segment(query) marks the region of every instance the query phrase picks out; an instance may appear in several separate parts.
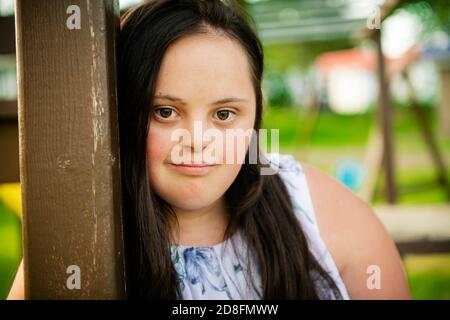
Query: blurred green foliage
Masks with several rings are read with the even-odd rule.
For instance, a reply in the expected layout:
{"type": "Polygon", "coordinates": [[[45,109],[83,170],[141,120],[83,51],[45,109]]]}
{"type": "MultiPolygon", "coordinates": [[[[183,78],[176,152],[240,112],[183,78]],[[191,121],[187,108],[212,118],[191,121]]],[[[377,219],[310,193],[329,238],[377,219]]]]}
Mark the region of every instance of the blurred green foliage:
{"type": "Polygon", "coordinates": [[[4,205],[4,204],[0,199],[0,300],[6,298],[13,280],[21,258],[21,224],[20,220],[15,213],[14,213],[4,205]]]}
{"type": "Polygon", "coordinates": [[[301,149],[307,146],[312,146],[316,147],[323,146],[333,146],[331,147],[354,145],[360,146],[364,145],[367,141],[369,130],[374,118],[374,114],[370,113],[349,115],[345,115],[328,112],[321,112],[319,117],[317,114],[307,112],[303,109],[299,108],[281,107],[277,106],[267,108],[264,113],[263,126],[267,129],[279,129],[281,148],[290,148],[297,147],[301,149]]]}
{"type": "Polygon", "coordinates": [[[431,32],[440,30],[450,34],[450,6],[448,0],[433,0],[429,1],[417,0],[403,0],[402,7],[406,10],[418,16],[423,26],[422,34],[425,35],[431,32]]]}
{"type": "Polygon", "coordinates": [[[417,299],[431,299],[450,300],[450,254],[433,254],[429,255],[416,255],[406,256],[404,260],[405,268],[407,272],[410,288],[414,298],[417,299]]]}

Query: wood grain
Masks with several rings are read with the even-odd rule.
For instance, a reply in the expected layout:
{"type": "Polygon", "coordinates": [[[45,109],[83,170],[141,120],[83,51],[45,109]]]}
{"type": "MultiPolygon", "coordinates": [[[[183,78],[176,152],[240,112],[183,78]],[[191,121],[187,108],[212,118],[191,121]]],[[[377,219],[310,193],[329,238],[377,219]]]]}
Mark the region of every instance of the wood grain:
{"type": "Polygon", "coordinates": [[[116,90],[115,53],[119,14],[118,1],[100,0],[49,0],[37,1],[17,0],[16,5],[18,80],[20,163],[24,217],[23,221],[24,249],[25,293],[27,299],[117,299],[125,296],[118,129],[116,90]],[[81,10],[81,29],[68,30],[65,20],[70,16],[66,12],[68,5],[78,5],[81,10]],[[72,265],[80,266],[81,274],[81,289],[67,289],[67,268],[72,265]]]}

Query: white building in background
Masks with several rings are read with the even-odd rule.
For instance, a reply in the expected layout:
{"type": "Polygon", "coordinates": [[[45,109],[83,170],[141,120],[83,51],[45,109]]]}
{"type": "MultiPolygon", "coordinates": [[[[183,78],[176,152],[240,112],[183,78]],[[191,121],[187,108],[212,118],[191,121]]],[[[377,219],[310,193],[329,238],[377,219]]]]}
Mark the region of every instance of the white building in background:
{"type": "MultiPolygon", "coordinates": [[[[317,76],[322,87],[326,89],[328,107],[335,112],[345,114],[362,113],[366,111],[377,103],[379,87],[377,69],[377,58],[374,50],[368,49],[355,48],[355,49],[344,50],[324,53],[318,57],[315,64],[317,76]]],[[[412,47],[400,56],[393,58],[385,57],[385,64],[390,80],[391,95],[393,100],[405,103],[409,102],[409,94],[407,84],[401,74],[407,66],[411,75],[411,79],[417,99],[421,102],[430,102],[434,103],[439,91],[438,73],[435,62],[425,59],[421,47],[416,45],[412,47]]]]}
{"type": "Polygon", "coordinates": [[[342,66],[331,71],[328,76],[327,88],[330,108],[337,113],[346,114],[365,113],[376,102],[378,89],[378,84],[376,75],[373,71],[365,69],[349,66],[342,66]]]}
{"type": "Polygon", "coordinates": [[[318,79],[325,88],[328,100],[328,105],[330,109],[338,113],[347,114],[364,113],[377,102],[378,84],[376,71],[376,55],[372,50],[356,48],[354,49],[344,50],[324,53],[317,58],[315,65],[318,79]]]}

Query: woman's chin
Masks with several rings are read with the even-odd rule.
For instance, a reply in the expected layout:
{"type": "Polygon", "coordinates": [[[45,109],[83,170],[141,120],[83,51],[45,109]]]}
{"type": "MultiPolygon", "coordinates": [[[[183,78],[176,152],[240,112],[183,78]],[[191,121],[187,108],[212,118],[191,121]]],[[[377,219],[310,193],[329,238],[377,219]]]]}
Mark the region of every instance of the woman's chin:
{"type": "Polygon", "coordinates": [[[208,199],[203,199],[200,195],[196,197],[191,195],[191,196],[173,201],[171,203],[180,210],[183,211],[196,211],[201,210],[209,206],[213,203],[208,199]],[[177,205],[175,204],[179,204],[179,206],[177,205]]]}

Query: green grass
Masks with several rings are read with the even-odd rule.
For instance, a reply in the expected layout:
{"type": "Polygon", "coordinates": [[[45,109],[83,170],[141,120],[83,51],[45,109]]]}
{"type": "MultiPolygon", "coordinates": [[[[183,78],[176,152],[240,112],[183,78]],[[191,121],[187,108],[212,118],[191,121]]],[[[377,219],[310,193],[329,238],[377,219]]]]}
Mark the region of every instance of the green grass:
{"type": "MultiPolygon", "coordinates": [[[[449,196],[442,187],[438,184],[436,171],[432,166],[426,166],[428,167],[410,169],[406,168],[399,168],[395,173],[395,180],[398,193],[398,204],[421,204],[444,203],[449,203],[449,196]]],[[[384,195],[381,193],[384,188],[384,176],[381,176],[377,187],[373,201],[374,204],[379,204],[384,202],[384,195]]],[[[447,175],[448,182],[450,180],[450,169],[447,175]]]]}
{"type": "Polygon", "coordinates": [[[270,107],[265,110],[263,121],[263,127],[267,129],[278,129],[280,136],[280,147],[286,148],[296,146],[301,146],[309,144],[316,146],[337,146],[362,145],[366,142],[370,126],[373,120],[373,114],[369,113],[361,115],[340,115],[329,113],[321,113],[319,117],[313,114],[306,113],[305,111],[291,108],[279,107],[270,107]]]}
{"type": "Polygon", "coordinates": [[[15,273],[21,258],[21,223],[18,217],[6,207],[0,199],[0,279],[0,300],[6,298],[10,288],[14,279],[15,273]]]}
{"type": "MultiPolygon", "coordinates": [[[[286,147],[310,145],[316,147],[357,146],[364,146],[367,141],[370,127],[375,123],[376,118],[374,112],[370,112],[358,115],[342,115],[326,112],[322,112],[318,118],[315,114],[308,113],[301,109],[275,106],[266,108],[263,115],[263,127],[269,129],[279,129],[280,133],[280,146],[286,147]]],[[[395,143],[404,147],[410,145],[415,146],[423,144],[419,130],[411,111],[403,108],[394,108],[393,131],[395,134],[395,143]]],[[[425,111],[425,116],[432,127],[436,128],[436,121],[435,110],[428,108],[425,111]]],[[[439,141],[441,147],[450,152],[450,139],[439,141]]]]}
{"type": "Polygon", "coordinates": [[[409,284],[413,298],[418,299],[429,299],[450,300],[450,254],[434,254],[432,255],[416,255],[406,256],[404,259],[404,263],[408,278],[409,284]]]}

